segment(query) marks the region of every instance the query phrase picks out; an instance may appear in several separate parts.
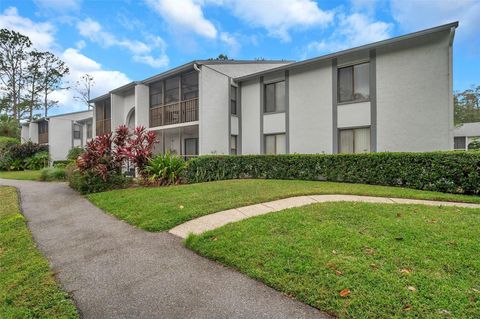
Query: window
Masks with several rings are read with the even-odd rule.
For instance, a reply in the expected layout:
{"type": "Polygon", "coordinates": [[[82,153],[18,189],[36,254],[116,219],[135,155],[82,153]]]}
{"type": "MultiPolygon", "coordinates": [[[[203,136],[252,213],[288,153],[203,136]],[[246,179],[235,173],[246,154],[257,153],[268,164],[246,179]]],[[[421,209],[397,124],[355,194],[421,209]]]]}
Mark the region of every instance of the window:
{"type": "Polygon", "coordinates": [[[231,135],[230,138],[230,155],[236,155],[238,154],[237,143],[237,139],[238,139],[237,135],[231,135]]]}
{"type": "Polygon", "coordinates": [[[193,99],[198,97],[198,74],[195,70],[191,72],[183,74],[181,78],[182,92],[182,100],[188,100],[193,99]]]}
{"type": "Polygon", "coordinates": [[[457,150],[465,150],[466,148],[466,137],[462,136],[463,137],[454,137],[454,149],[457,150]]]}
{"type": "Polygon", "coordinates": [[[184,141],[184,146],[185,150],[184,154],[187,156],[191,156],[198,155],[198,138],[186,138],[184,141]]]}
{"type": "Polygon", "coordinates": [[[338,68],[338,102],[360,101],[369,100],[369,63],[364,63],[356,65],[342,68],[338,68]]]}
{"type": "Polygon", "coordinates": [[[285,112],[285,81],[280,81],[280,82],[265,84],[265,103],[264,112],[268,113],[269,112],[285,112]]]}
{"type": "Polygon", "coordinates": [[[81,126],[77,124],[74,124],[73,131],[73,138],[76,139],[80,139],[81,137],[81,126]]]}
{"type": "Polygon", "coordinates": [[[92,137],[92,123],[87,123],[87,139],[93,138],[92,137]]]}
{"type": "Polygon", "coordinates": [[[42,121],[38,123],[38,134],[43,134],[48,133],[48,122],[46,121],[42,121]]]}
{"type": "Polygon", "coordinates": [[[237,115],[237,87],[236,87],[232,85],[230,88],[230,102],[231,114],[233,115],[237,115]]]}
{"type": "Polygon", "coordinates": [[[275,135],[266,135],[265,138],[265,154],[286,154],[286,141],[285,134],[277,134],[275,135]]]}
{"type": "Polygon", "coordinates": [[[165,81],[165,104],[173,103],[179,101],[179,95],[180,87],[179,86],[180,78],[181,77],[177,76],[176,77],[170,78],[165,81]]]}
{"type": "Polygon", "coordinates": [[[158,106],[163,104],[163,81],[160,81],[150,85],[150,107],[153,107],[158,106]]]}
{"type": "Polygon", "coordinates": [[[370,128],[360,128],[356,129],[350,129],[340,130],[339,149],[339,153],[359,153],[370,152],[370,128]]]}

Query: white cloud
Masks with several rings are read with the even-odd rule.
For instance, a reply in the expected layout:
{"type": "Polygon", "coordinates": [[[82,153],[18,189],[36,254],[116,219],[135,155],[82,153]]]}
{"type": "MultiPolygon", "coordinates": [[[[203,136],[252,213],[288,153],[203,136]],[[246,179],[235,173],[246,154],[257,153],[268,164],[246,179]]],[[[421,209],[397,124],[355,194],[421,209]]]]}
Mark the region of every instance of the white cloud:
{"type": "Polygon", "coordinates": [[[399,0],[391,0],[391,10],[392,15],[402,29],[406,31],[415,31],[459,20],[459,26],[456,38],[462,41],[467,41],[478,46],[480,42],[480,37],[478,37],[480,12],[480,1],[476,0],[453,0],[431,1],[418,1],[418,2],[399,0]]]}
{"type": "Polygon", "coordinates": [[[202,9],[200,1],[188,0],[146,0],[146,3],[159,14],[172,29],[181,32],[187,31],[196,33],[196,34],[204,37],[213,39],[217,37],[217,30],[213,23],[205,18],[202,9]]]}
{"type": "Polygon", "coordinates": [[[233,56],[237,55],[240,49],[240,44],[235,36],[227,32],[221,32],[220,35],[220,40],[226,45],[228,49],[227,54],[233,56]]]}
{"type": "Polygon", "coordinates": [[[376,21],[364,14],[358,13],[354,13],[350,15],[339,14],[337,18],[336,28],[333,30],[332,34],[328,39],[324,40],[313,41],[307,45],[304,58],[311,55],[313,53],[318,54],[338,51],[378,41],[391,37],[391,32],[393,28],[392,24],[381,21],[376,21]]]}
{"type": "MultiPolygon", "coordinates": [[[[119,87],[132,81],[123,72],[104,70],[101,65],[97,62],[81,53],[78,49],[72,48],[67,48],[59,57],[70,67],[70,73],[65,80],[72,86],[78,81],[83,74],[87,73],[93,76],[95,84],[92,89],[91,96],[94,97],[102,95],[117,87],[119,87]]],[[[52,94],[51,99],[59,101],[59,109],[52,109],[52,114],[83,110],[87,107],[74,98],[76,93],[74,89],[57,91],[52,94]]]]}
{"type": "Polygon", "coordinates": [[[325,27],[333,21],[334,13],[330,11],[323,11],[314,0],[264,0],[255,2],[236,0],[238,1],[226,0],[225,2],[232,10],[233,14],[252,26],[265,28],[271,36],[278,37],[285,41],[290,41],[290,36],[289,31],[293,29],[301,29],[313,27],[325,27]]]}
{"type": "Polygon", "coordinates": [[[144,42],[138,40],[120,39],[111,33],[104,31],[100,23],[92,19],[88,18],[77,23],[77,29],[81,35],[104,47],[108,47],[117,46],[125,48],[133,54],[133,60],[137,62],[141,62],[156,68],[168,66],[169,59],[166,53],[166,43],[160,37],[146,34],[148,45],[144,42]]]}
{"type": "Polygon", "coordinates": [[[64,12],[72,10],[77,10],[80,8],[82,0],[34,0],[34,2],[40,9],[58,12],[64,12]]]}
{"type": "Polygon", "coordinates": [[[5,28],[17,31],[24,35],[28,36],[32,42],[34,47],[39,50],[52,50],[55,46],[55,40],[54,35],[56,31],[55,27],[50,22],[36,23],[29,19],[22,17],[18,14],[18,10],[14,7],[8,7],[0,16],[0,28],[5,28]]]}

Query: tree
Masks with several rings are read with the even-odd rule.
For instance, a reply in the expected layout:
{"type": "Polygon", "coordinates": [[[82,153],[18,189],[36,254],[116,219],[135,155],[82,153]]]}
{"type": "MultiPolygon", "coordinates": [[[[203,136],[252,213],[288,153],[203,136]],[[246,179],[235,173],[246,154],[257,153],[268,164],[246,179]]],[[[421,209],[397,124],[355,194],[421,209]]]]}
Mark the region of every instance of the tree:
{"type": "Polygon", "coordinates": [[[214,58],[210,58],[207,60],[213,61],[211,60],[221,61],[225,61],[232,60],[234,59],[229,59],[227,55],[222,53],[217,56],[219,57],[214,58]]]}
{"type": "Polygon", "coordinates": [[[8,99],[8,107],[10,110],[14,119],[17,120],[20,118],[19,114],[22,102],[22,89],[24,88],[25,78],[25,67],[28,56],[27,50],[31,47],[32,44],[28,37],[14,31],[6,29],[0,29],[0,78],[3,85],[1,89],[5,93],[3,97],[8,99]]]}
{"type": "Polygon", "coordinates": [[[53,54],[49,52],[45,52],[41,66],[42,78],[43,100],[44,116],[47,117],[48,115],[48,110],[54,106],[59,102],[55,101],[49,99],[49,95],[56,90],[69,89],[62,86],[63,82],[63,77],[69,73],[69,69],[66,64],[53,54]]]}
{"type": "Polygon", "coordinates": [[[75,99],[81,102],[86,104],[88,109],[92,108],[91,107],[90,100],[91,89],[95,84],[94,77],[89,74],[85,74],[81,76],[79,81],[77,81],[75,85],[75,89],[77,93],[75,97],[75,99]]]}
{"type": "Polygon", "coordinates": [[[471,88],[466,90],[462,92],[455,92],[454,97],[454,116],[455,124],[467,123],[474,122],[480,122],[480,85],[477,85],[477,87],[472,86],[471,88]]]}
{"type": "Polygon", "coordinates": [[[43,75],[41,71],[41,67],[46,53],[34,50],[29,53],[28,69],[27,82],[27,89],[29,97],[28,112],[29,112],[28,119],[30,122],[33,118],[33,111],[40,108],[40,99],[39,95],[43,90],[42,83],[43,85],[43,75]]]}

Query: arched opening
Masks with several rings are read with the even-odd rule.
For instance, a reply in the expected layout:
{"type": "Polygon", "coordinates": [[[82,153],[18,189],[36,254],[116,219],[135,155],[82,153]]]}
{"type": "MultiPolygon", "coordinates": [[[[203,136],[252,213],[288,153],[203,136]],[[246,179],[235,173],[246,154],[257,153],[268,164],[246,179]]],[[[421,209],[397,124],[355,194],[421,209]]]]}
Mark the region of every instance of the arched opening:
{"type": "Polygon", "coordinates": [[[129,113],[127,117],[127,127],[131,130],[133,130],[135,127],[135,110],[133,107],[132,109],[129,113]]]}

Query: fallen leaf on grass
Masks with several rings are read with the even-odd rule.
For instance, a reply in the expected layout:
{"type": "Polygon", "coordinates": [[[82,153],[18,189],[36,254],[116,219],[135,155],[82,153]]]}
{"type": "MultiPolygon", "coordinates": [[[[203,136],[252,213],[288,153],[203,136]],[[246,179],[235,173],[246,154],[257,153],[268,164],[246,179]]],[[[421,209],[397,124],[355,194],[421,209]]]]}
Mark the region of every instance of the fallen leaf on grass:
{"type": "Polygon", "coordinates": [[[346,288],[339,292],[339,295],[342,297],[346,297],[351,293],[350,289],[346,288]]]}
{"type": "Polygon", "coordinates": [[[405,306],[404,304],[403,310],[408,311],[410,311],[412,307],[412,305],[410,304],[406,304],[405,306]]]}
{"type": "Polygon", "coordinates": [[[378,269],[378,266],[376,264],[372,263],[371,265],[370,263],[370,268],[374,269],[378,269]]]}
{"type": "Polygon", "coordinates": [[[337,253],[337,251],[336,250],[332,250],[332,254],[336,255],[337,253]]]}
{"type": "Polygon", "coordinates": [[[375,249],[371,248],[365,248],[365,253],[371,255],[375,253],[375,249]]]}
{"type": "Polygon", "coordinates": [[[341,276],[343,273],[341,271],[337,270],[335,270],[335,274],[338,276],[341,276]]]}
{"type": "Polygon", "coordinates": [[[185,207],[182,205],[180,205],[179,208],[182,209],[185,207]]]}
{"type": "Polygon", "coordinates": [[[413,286],[408,286],[407,289],[410,291],[415,292],[418,290],[413,286]]]}
{"type": "Polygon", "coordinates": [[[219,239],[216,237],[212,237],[211,241],[212,239],[212,241],[216,241],[219,239]]]}
{"type": "Polygon", "coordinates": [[[473,288],[472,287],[472,291],[477,292],[475,293],[480,293],[480,290],[473,288]]]}
{"type": "Polygon", "coordinates": [[[412,269],[408,268],[403,268],[405,269],[401,269],[400,272],[405,274],[409,274],[412,273],[412,269]]]}

